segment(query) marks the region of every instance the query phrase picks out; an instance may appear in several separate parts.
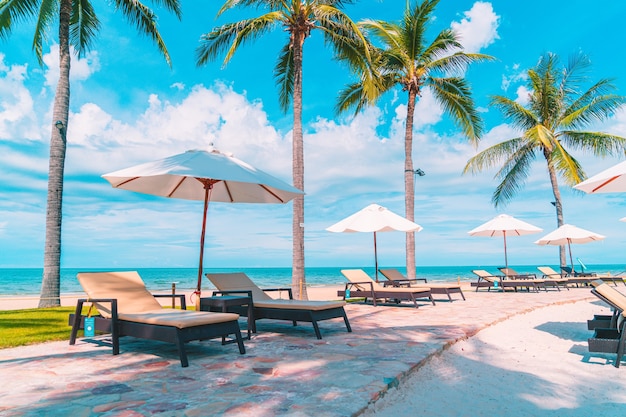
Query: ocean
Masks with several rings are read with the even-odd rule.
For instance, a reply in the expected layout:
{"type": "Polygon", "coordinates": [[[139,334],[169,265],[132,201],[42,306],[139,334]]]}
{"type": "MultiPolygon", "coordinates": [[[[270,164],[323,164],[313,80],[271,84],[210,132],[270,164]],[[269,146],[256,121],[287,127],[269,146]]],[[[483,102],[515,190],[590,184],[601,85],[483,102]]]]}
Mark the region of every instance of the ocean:
{"type": "MultiPolygon", "coordinates": [[[[111,268],[106,270],[137,270],[150,291],[157,292],[171,291],[172,283],[176,284],[177,291],[191,290],[195,288],[197,277],[197,268],[127,268],[117,269],[111,268]]],[[[0,268],[0,296],[39,295],[41,287],[42,268],[0,268]]],[[[225,268],[205,269],[205,273],[232,272],[245,272],[259,287],[286,287],[291,285],[291,267],[279,267],[277,268],[225,268]]],[[[494,274],[499,272],[496,266],[417,266],[417,277],[427,278],[429,282],[454,281],[458,279],[462,281],[475,281],[476,277],[471,271],[475,269],[484,269],[494,274]]],[[[341,269],[353,269],[358,267],[309,267],[305,269],[306,281],[309,286],[336,284],[343,284],[347,281],[340,272],[341,269]]],[[[63,268],[61,272],[61,294],[83,293],[76,277],[77,272],[96,271],[105,269],[63,268]]],[[[602,273],[620,274],[626,269],[624,265],[616,264],[599,264],[595,265],[587,265],[587,271],[602,273]]],[[[513,269],[520,273],[535,273],[540,277],[539,271],[533,266],[523,266],[512,265],[513,269]]],[[[373,277],[375,271],[373,267],[359,267],[373,277]]],[[[213,289],[208,279],[203,278],[203,289],[213,289]]],[[[402,272],[407,272],[405,267],[395,267],[402,272]]],[[[556,266],[552,266],[556,270],[560,269],[556,266]]],[[[379,279],[385,280],[381,275],[379,279]]],[[[576,269],[580,271],[578,264],[576,269]]]]}

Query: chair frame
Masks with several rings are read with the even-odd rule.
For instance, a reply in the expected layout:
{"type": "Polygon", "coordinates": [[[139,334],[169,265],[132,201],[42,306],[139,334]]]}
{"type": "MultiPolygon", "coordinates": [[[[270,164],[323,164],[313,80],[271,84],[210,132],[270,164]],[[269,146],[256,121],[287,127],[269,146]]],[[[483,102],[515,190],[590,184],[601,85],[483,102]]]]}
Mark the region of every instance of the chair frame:
{"type": "MultiPolygon", "coordinates": [[[[379,272],[389,281],[383,282],[383,286],[388,287],[386,286],[416,288],[411,286],[412,283],[418,283],[418,281],[422,281],[427,284],[427,278],[421,278],[409,279],[405,278],[401,279],[396,279],[392,278],[385,273],[391,270],[383,269],[379,269],[379,272]]],[[[465,297],[459,285],[458,287],[452,286],[448,287],[436,286],[428,286],[432,294],[443,294],[447,295],[449,301],[452,302],[453,300],[451,296],[452,293],[459,293],[464,301],[465,297]]],[[[400,271],[394,270],[397,271],[399,275],[400,271]]],[[[419,288],[419,285],[416,287],[419,288]]]]}
{"type": "Polygon", "coordinates": [[[344,290],[340,290],[336,293],[345,300],[346,298],[346,291],[349,291],[349,298],[364,298],[366,303],[368,298],[372,298],[373,306],[377,306],[376,299],[388,299],[412,301],[415,307],[418,308],[417,299],[426,298],[434,305],[436,305],[430,289],[417,289],[417,287],[411,287],[404,291],[387,291],[378,289],[374,290],[374,283],[370,281],[365,281],[361,282],[349,282],[345,284],[344,290]],[[361,285],[369,286],[369,289],[361,287],[361,285]]]}
{"type": "MultiPolygon", "coordinates": [[[[215,323],[184,328],[127,321],[119,319],[118,314],[117,299],[101,299],[78,299],[75,313],[70,315],[70,323],[72,327],[69,344],[74,346],[78,331],[84,328],[84,316],[81,315],[84,302],[110,303],[111,309],[111,318],[105,318],[101,316],[94,316],[95,330],[111,334],[112,355],[118,355],[120,346],[119,339],[124,336],[130,336],[138,338],[174,343],[177,347],[182,367],[188,367],[188,359],[184,343],[195,340],[204,340],[219,337],[225,337],[234,333],[240,354],[245,354],[245,348],[237,320],[220,323],[215,323]]],[[[181,299],[181,306],[185,306],[184,295],[180,295],[181,299]]],[[[172,297],[172,295],[162,295],[159,297],[172,297]]]]}
{"type": "MultiPolygon", "coordinates": [[[[488,277],[494,278],[494,281],[498,281],[498,289],[505,293],[506,288],[513,288],[516,293],[518,288],[526,288],[529,293],[531,286],[538,293],[540,286],[545,289],[545,285],[538,286],[539,283],[532,279],[508,279],[503,275],[492,275],[482,276],[473,271],[472,272],[478,276],[478,280],[469,284],[473,287],[476,287],[476,291],[477,293],[479,288],[487,287],[489,292],[492,288],[496,288],[494,282],[484,279],[488,277]]],[[[545,284],[543,281],[541,284],[545,284]]]]}
{"type": "Polygon", "coordinates": [[[616,351],[600,350],[598,351],[605,353],[616,353],[617,355],[614,367],[619,368],[621,360],[626,352],[626,316],[619,325],[619,316],[624,314],[624,309],[605,297],[594,288],[590,291],[597,297],[606,303],[614,310],[610,320],[609,328],[600,328],[596,327],[594,336],[598,333],[606,333],[610,331],[617,331],[620,336],[617,345],[616,351]]]}
{"type": "MultiPolygon", "coordinates": [[[[343,318],[348,333],[352,331],[349,321],[343,306],[319,310],[275,307],[261,307],[254,305],[254,301],[251,290],[226,290],[224,291],[213,291],[213,296],[245,294],[253,301],[251,326],[253,333],[257,333],[256,325],[256,321],[262,319],[268,319],[292,321],[293,326],[297,326],[297,322],[310,322],[313,326],[316,337],[321,340],[322,336],[318,323],[320,321],[337,318],[343,318]]],[[[266,292],[277,292],[284,291],[288,293],[289,300],[293,300],[292,288],[263,288],[262,291],[266,292]]],[[[243,316],[248,317],[248,308],[242,308],[232,307],[232,310],[243,316]]]]}

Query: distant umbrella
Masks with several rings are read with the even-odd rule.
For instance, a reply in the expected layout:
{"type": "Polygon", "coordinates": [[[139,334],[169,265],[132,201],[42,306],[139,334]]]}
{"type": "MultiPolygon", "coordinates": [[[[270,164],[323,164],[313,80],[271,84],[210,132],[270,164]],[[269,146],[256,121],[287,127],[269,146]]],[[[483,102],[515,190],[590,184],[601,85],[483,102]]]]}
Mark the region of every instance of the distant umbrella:
{"type": "Polygon", "coordinates": [[[376,204],[372,204],[329,227],[325,230],[332,232],[373,232],[374,238],[375,270],[376,268],[376,281],[378,281],[378,271],[377,248],[376,236],[377,232],[401,231],[406,232],[418,232],[423,229],[421,226],[407,219],[392,212],[386,208],[376,204]]]}
{"type": "MultiPolygon", "coordinates": [[[[294,187],[230,155],[212,149],[208,151],[192,150],[152,162],[142,164],[110,173],[102,176],[114,187],[142,193],[172,198],[204,201],[203,222],[200,243],[200,254],[196,294],[199,298],[201,287],[206,220],[209,201],[232,203],[285,203],[304,193],[294,187]]],[[[200,306],[197,299],[196,306],[200,306]]]]}
{"type": "Polygon", "coordinates": [[[507,241],[507,236],[518,236],[542,232],[540,231],[544,230],[535,226],[505,214],[501,214],[489,221],[468,232],[472,236],[485,236],[487,237],[502,236],[504,241],[505,268],[508,268],[507,241]]]}
{"type": "Polygon", "coordinates": [[[553,245],[558,246],[567,244],[569,251],[572,270],[574,270],[573,258],[571,248],[571,243],[582,244],[604,239],[605,236],[568,224],[564,224],[557,229],[533,243],[540,245],[553,245]]]}
{"type": "Polygon", "coordinates": [[[601,193],[622,192],[626,192],[626,160],[601,172],[574,186],[574,188],[588,193],[601,193]]]}

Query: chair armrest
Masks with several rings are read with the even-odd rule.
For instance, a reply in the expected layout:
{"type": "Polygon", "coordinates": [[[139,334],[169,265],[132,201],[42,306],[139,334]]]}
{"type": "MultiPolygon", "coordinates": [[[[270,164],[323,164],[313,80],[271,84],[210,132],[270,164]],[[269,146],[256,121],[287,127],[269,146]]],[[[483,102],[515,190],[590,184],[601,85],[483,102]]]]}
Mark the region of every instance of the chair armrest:
{"type": "Polygon", "coordinates": [[[170,298],[174,299],[178,298],[180,301],[181,308],[182,310],[186,310],[186,302],[185,295],[183,294],[151,294],[156,298],[170,298]]]}
{"type": "Polygon", "coordinates": [[[283,288],[263,288],[262,290],[265,292],[276,292],[287,291],[289,295],[289,299],[293,299],[292,289],[287,287],[283,288]]]}
{"type": "Polygon", "coordinates": [[[406,286],[410,286],[410,284],[415,282],[416,283],[419,281],[424,281],[422,282],[427,283],[427,279],[425,278],[417,278],[415,279],[401,279],[384,281],[382,282],[385,287],[390,285],[396,287],[406,285],[406,286]]]}
{"type": "Polygon", "coordinates": [[[74,345],[75,343],[77,333],[81,323],[81,322],[83,304],[86,302],[111,303],[111,317],[112,323],[111,328],[111,332],[113,348],[113,352],[116,356],[119,352],[119,339],[118,318],[117,299],[79,299],[78,298],[74,316],[74,323],[72,323],[72,329],[70,337],[70,345],[74,345]]]}
{"type": "Polygon", "coordinates": [[[224,291],[214,290],[212,294],[213,296],[224,295],[232,295],[243,294],[247,295],[252,301],[252,291],[250,290],[228,290],[224,291]]]}

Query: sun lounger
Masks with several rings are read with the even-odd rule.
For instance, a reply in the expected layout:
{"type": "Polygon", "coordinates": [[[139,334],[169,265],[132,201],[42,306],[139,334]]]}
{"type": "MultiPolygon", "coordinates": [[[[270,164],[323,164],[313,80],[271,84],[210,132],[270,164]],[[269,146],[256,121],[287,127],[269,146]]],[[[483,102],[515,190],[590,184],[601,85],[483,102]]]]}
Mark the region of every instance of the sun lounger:
{"type": "Polygon", "coordinates": [[[544,281],[537,279],[506,279],[506,277],[502,275],[493,275],[485,270],[471,270],[479,279],[475,282],[471,283],[471,286],[476,287],[476,292],[480,288],[487,287],[489,292],[493,288],[498,289],[504,292],[507,288],[512,288],[516,293],[518,288],[526,288],[529,292],[531,288],[536,291],[543,287],[544,281]]]}
{"type": "Polygon", "coordinates": [[[389,285],[396,287],[425,288],[424,287],[430,288],[432,294],[446,294],[450,302],[452,300],[451,293],[459,293],[464,301],[465,298],[460,285],[453,283],[430,283],[426,284],[421,282],[422,281],[427,282],[425,278],[410,280],[405,277],[401,272],[396,269],[379,269],[379,271],[388,281],[383,284],[385,287],[389,285]]]}
{"type": "MultiPolygon", "coordinates": [[[[298,321],[312,323],[317,339],[323,339],[317,322],[335,318],[343,318],[347,331],[352,332],[351,327],[344,309],[345,301],[305,301],[293,299],[291,288],[260,289],[245,273],[207,273],[207,277],[218,290],[214,295],[227,295],[246,294],[252,298],[253,307],[252,311],[253,317],[252,321],[253,332],[256,332],[256,321],[262,319],[289,320],[296,326],[298,321]],[[288,299],[275,299],[269,296],[267,292],[283,292],[288,295],[288,299]]],[[[248,309],[240,309],[240,315],[248,316],[248,309]]]]}
{"type": "Polygon", "coordinates": [[[79,273],[77,278],[89,298],[78,300],[75,312],[70,319],[72,326],[70,345],[74,345],[78,330],[83,327],[84,319],[81,315],[83,304],[87,302],[93,302],[99,314],[95,319],[95,330],[111,333],[112,339],[113,355],[119,354],[119,338],[125,336],[169,342],[177,345],[182,367],[188,367],[188,360],[184,343],[194,340],[202,340],[231,335],[235,335],[236,340],[241,354],[246,353],[239,327],[237,314],[188,311],[184,309],[165,309],[148,290],[137,272],[101,272],[79,273]]]}
{"type": "Polygon", "coordinates": [[[560,292],[560,287],[566,288],[569,290],[568,284],[570,283],[568,279],[563,277],[560,273],[556,271],[552,268],[548,266],[537,267],[537,269],[543,274],[541,279],[544,280],[544,286],[546,287],[551,286],[556,287],[560,292]]]}
{"type": "Polygon", "coordinates": [[[560,267],[566,277],[570,283],[575,284],[578,288],[579,284],[581,285],[587,286],[591,285],[592,281],[599,279],[606,282],[613,283],[614,286],[617,286],[617,283],[621,283],[625,285],[624,277],[617,275],[612,276],[610,275],[599,275],[594,272],[578,272],[574,271],[571,267],[560,267]]]}
{"type": "Polygon", "coordinates": [[[521,274],[509,267],[499,267],[498,269],[504,274],[505,278],[510,279],[537,279],[537,278],[536,274],[521,274]]]}
{"type": "Polygon", "coordinates": [[[607,327],[595,327],[593,337],[588,339],[589,348],[589,352],[616,353],[615,367],[619,367],[621,359],[625,352],[626,348],[626,296],[600,279],[592,282],[592,293],[612,307],[614,312],[607,327]]]}
{"type": "Polygon", "coordinates": [[[375,307],[377,304],[377,300],[384,299],[397,300],[398,303],[403,300],[408,301],[412,301],[415,307],[418,308],[417,299],[426,298],[435,306],[430,287],[422,287],[418,288],[414,287],[407,288],[389,287],[385,287],[374,280],[361,269],[352,269],[350,270],[340,270],[349,282],[345,286],[344,290],[338,291],[338,296],[342,296],[344,299],[349,298],[365,298],[365,303],[370,297],[375,307]]]}

